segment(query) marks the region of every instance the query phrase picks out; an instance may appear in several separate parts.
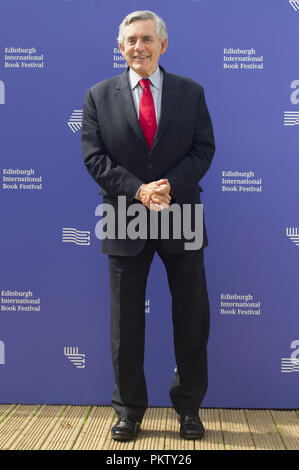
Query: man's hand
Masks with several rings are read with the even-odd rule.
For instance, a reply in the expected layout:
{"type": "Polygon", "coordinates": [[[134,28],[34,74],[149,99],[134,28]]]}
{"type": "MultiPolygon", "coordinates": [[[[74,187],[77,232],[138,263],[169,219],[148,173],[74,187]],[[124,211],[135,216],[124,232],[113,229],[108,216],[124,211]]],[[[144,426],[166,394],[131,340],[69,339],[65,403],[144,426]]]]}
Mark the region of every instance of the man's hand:
{"type": "Polygon", "coordinates": [[[151,210],[162,210],[169,207],[171,199],[170,192],[171,188],[169,183],[167,179],[159,179],[161,180],[150,182],[152,183],[142,185],[139,192],[138,198],[145,206],[151,210]]]}

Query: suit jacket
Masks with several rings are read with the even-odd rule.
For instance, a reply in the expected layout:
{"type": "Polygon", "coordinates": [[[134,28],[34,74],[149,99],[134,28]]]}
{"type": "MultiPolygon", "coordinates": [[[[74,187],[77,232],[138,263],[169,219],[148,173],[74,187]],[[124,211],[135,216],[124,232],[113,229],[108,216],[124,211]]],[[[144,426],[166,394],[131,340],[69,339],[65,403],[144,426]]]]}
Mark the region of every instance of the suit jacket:
{"type": "MultiPolygon", "coordinates": [[[[159,124],[152,149],[148,148],[137,116],[129,83],[128,70],[121,74],[96,84],[87,91],[84,102],[82,128],[82,146],[85,164],[89,172],[102,189],[103,202],[111,204],[114,208],[117,222],[118,210],[118,196],[126,196],[126,208],[137,202],[134,197],[141,184],[167,177],[171,185],[173,196],[172,202],[180,205],[189,204],[193,207],[200,202],[201,187],[197,185],[210,166],[215,150],[213,130],[202,87],[191,79],[168,73],[162,67],[163,75],[161,115],[159,124]]],[[[109,254],[120,255],[134,255],[141,251],[145,243],[144,239],[106,239],[102,243],[102,251],[109,254]]],[[[162,240],[169,252],[184,252],[184,236],[180,240],[176,239],[162,240]]],[[[204,247],[207,243],[206,231],[204,227],[204,247]]]]}

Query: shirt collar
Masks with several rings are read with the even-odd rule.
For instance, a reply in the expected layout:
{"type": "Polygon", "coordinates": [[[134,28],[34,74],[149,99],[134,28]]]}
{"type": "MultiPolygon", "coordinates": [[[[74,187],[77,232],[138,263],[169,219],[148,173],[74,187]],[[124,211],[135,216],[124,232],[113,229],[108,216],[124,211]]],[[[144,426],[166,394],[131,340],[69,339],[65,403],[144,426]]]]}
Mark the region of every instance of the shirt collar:
{"type": "MultiPolygon", "coordinates": [[[[155,72],[152,73],[148,78],[153,86],[159,89],[160,85],[160,74],[162,73],[159,67],[158,67],[155,72]]],[[[131,88],[132,90],[137,86],[139,82],[142,77],[135,72],[135,71],[130,68],[129,71],[129,75],[131,88]]]]}

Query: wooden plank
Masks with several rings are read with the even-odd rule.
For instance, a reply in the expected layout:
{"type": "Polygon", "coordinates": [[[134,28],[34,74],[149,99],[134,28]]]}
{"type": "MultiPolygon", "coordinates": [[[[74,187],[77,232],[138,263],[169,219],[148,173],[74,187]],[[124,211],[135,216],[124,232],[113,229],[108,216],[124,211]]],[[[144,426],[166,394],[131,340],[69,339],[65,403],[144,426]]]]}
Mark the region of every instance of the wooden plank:
{"type": "Polygon", "coordinates": [[[30,421],[30,423],[23,430],[19,435],[10,448],[12,450],[16,449],[21,450],[38,450],[42,445],[48,436],[55,425],[59,417],[62,413],[66,406],[58,406],[43,405],[38,411],[30,421]]]}
{"type": "Polygon", "coordinates": [[[76,441],[74,445],[73,450],[99,450],[103,448],[105,441],[110,439],[110,434],[111,424],[114,419],[115,415],[114,411],[112,407],[98,406],[94,406],[91,411],[88,417],[86,422],[80,432],[76,441]]]}
{"type": "Polygon", "coordinates": [[[142,424],[141,431],[137,438],[135,443],[134,450],[163,450],[166,432],[167,408],[156,407],[158,408],[151,408],[147,409],[143,419],[142,424]]]}
{"type": "Polygon", "coordinates": [[[199,414],[205,428],[205,433],[204,438],[194,441],[196,450],[224,450],[224,444],[221,426],[220,420],[219,409],[201,409],[199,414]]]}
{"type": "Polygon", "coordinates": [[[56,424],[41,447],[41,450],[70,450],[73,446],[82,429],[85,419],[90,410],[90,406],[67,406],[62,416],[61,416],[56,424]]]}
{"type": "Polygon", "coordinates": [[[33,405],[17,405],[10,413],[0,424],[0,449],[4,450],[9,449],[20,434],[24,431],[30,420],[34,414],[39,408],[39,406],[33,405]]]}
{"type": "Polygon", "coordinates": [[[254,442],[252,438],[245,414],[243,410],[222,409],[218,411],[220,412],[221,426],[222,430],[225,449],[230,450],[254,450],[255,448],[254,442]]]}
{"type": "Polygon", "coordinates": [[[280,434],[283,442],[285,445],[287,450],[299,450],[299,418],[296,411],[277,410],[272,410],[270,412],[280,434]]]}
{"type": "Polygon", "coordinates": [[[255,444],[257,450],[284,450],[285,447],[281,438],[280,437],[270,412],[270,410],[246,410],[247,417],[253,440],[255,444]]]}
{"type": "Polygon", "coordinates": [[[299,416],[295,410],[242,410],[220,409],[200,409],[200,415],[206,429],[205,436],[202,440],[185,440],[180,438],[178,417],[173,408],[148,408],[145,414],[140,433],[135,441],[122,442],[114,441],[111,437],[111,428],[117,420],[113,407],[97,406],[21,405],[0,405],[0,449],[45,449],[52,450],[83,449],[90,450],[107,449],[115,451],[128,450],[201,450],[216,449],[244,450],[253,449],[278,450],[282,449],[299,450],[299,416]]]}
{"type": "Polygon", "coordinates": [[[2,404],[4,405],[0,405],[0,424],[3,421],[16,406],[15,404],[2,404]]]}

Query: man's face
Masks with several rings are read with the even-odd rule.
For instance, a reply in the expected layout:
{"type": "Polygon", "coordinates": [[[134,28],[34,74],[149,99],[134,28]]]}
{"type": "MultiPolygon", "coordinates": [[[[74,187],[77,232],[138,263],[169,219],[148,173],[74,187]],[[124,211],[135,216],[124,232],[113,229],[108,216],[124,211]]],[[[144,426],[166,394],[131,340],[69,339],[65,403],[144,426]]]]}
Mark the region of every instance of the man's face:
{"type": "Polygon", "coordinates": [[[125,35],[124,44],[119,44],[120,51],[126,60],[130,68],[134,70],[136,73],[145,78],[152,74],[157,68],[160,55],[166,51],[168,40],[166,39],[160,42],[156,32],[156,26],[154,20],[137,20],[125,27],[125,35]]]}

